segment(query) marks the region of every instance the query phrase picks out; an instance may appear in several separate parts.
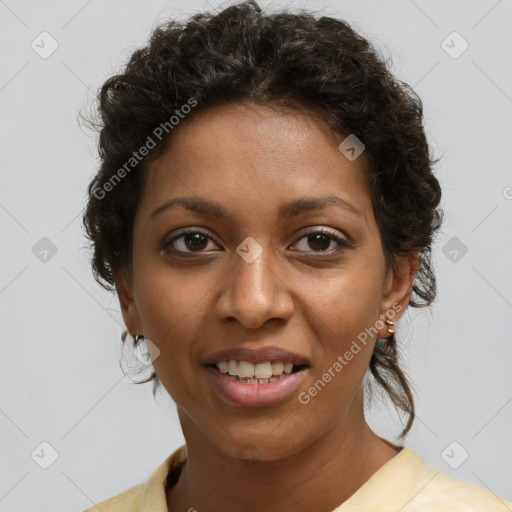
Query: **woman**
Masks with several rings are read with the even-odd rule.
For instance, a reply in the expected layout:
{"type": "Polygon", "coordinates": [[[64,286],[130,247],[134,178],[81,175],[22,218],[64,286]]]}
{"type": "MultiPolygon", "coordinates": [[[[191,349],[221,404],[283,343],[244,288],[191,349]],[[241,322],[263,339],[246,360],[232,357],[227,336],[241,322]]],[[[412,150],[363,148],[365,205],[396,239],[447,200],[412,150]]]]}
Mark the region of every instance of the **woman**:
{"type": "Polygon", "coordinates": [[[245,2],[214,15],[199,14],[184,23],[170,22],[155,29],[147,46],[134,52],[123,74],[112,77],[101,88],[100,170],[91,183],[84,223],[94,249],[93,268],[98,281],[118,294],[124,321],[138,351],[144,339],[153,368],[154,390],[161,384],[176,402],[186,444],[169,456],[147,481],[97,505],[103,511],[334,511],[511,510],[511,503],[478,486],[454,479],[424,464],[415,452],[375,435],[365,420],[366,374],[370,374],[409,419],[400,437],[405,438],[414,420],[414,404],[408,381],[399,365],[394,332],[407,307],[428,307],[435,297],[435,280],[430,259],[431,243],[441,224],[440,192],[424,131],[421,101],[409,87],[395,79],[370,44],[342,21],[303,13],[264,14],[255,2],[245,2]]]}

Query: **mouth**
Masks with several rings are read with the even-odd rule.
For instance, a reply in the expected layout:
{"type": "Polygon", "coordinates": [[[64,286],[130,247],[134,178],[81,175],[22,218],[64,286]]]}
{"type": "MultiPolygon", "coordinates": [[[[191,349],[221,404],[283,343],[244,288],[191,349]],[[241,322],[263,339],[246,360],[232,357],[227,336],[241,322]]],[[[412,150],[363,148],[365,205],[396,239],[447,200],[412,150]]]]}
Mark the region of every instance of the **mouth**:
{"type": "Polygon", "coordinates": [[[269,346],[257,348],[241,345],[235,347],[210,354],[203,362],[209,376],[212,391],[224,402],[239,407],[262,407],[277,404],[290,398],[305,382],[311,365],[307,359],[288,350],[275,346],[269,346]]]}
{"type": "Polygon", "coordinates": [[[293,364],[292,362],[274,361],[268,361],[256,363],[246,361],[225,360],[207,365],[215,371],[217,371],[233,381],[253,385],[262,385],[274,383],[286,378],[288,375],[295,374],[306,369],[309,365],[305,364],[293,364]]]}
{"type": "Polygon", "coordinates": [[[309,364],[295,364],[288,362],[270,361],[255,363],[247,361],[223,360],[216,363],[211,363],[206,366],[212,391],[222,401],[232,406],[247,408],[266,407],[282,403],[289,399],[304,385],[308,376],[309,364]]]}

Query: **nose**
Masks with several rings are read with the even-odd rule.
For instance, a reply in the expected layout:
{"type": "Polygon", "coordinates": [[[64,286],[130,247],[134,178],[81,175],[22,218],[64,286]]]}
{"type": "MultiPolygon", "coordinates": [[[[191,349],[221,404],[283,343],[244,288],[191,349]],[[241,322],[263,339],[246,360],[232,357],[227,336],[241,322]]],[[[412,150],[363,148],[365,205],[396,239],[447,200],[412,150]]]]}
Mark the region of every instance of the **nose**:
{"type": "Polygon", "coordinates": [[[236,253],[233,265],[228,271],[228,275],[222,281],[223,285],[222,292],[218,298],[215,309],[217,316],[223,320],[236,319],[246,328],[256,329],[270,319],[280,318],[284,320],[289,319],[293,312],[293,300],[288,284],[281,279],[272,267],[272,251],[264,247],[262,252],[254,261],[249,262],[236,253]]]}

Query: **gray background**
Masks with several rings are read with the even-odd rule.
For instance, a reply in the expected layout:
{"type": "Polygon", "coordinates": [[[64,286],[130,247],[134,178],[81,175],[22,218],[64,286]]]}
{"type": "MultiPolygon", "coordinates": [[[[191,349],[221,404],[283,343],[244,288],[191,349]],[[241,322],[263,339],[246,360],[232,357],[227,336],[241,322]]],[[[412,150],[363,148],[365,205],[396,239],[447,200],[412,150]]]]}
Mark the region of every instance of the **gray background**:
{"type": "MultiPolygon", "coordinates": [[[[97,87],[120,67],[136,47],[142,44],[155,24],[169,15],[181,17],[219,5],[211,1],[163,2],[0,0],[0,39],[3,59],[0,67],[1,151],[0,224],[1,387],[0,430],[1,434],[0,511],[78,511],[143,481],[183,440],[174,405],[163,393],[154,402],[149,384],[137,386],[119,369],[121,318],[116,297],[102,290],[93,280],[80,224],[86,187],[97,167],[95,137],[77,126],[77,112],[91,102],[97,87]],[[60,46],[49,58],[42,58],[30,45],[45,30],[60,46]],[[39,465],[51,462],[52,448],[59,456],[46,470],[39,465]],[[58,251],[42,253],[49,245],[48,238],[58,251]]],[[[392,56],[394,73],[417,89],[425,104],[426,126],[435,155],[445,155],[437,169],[444,193],[445,225],[436,243],[434,256],[439,282],[438,300],[430,311],[407,312],[397,333],[404,346],[404,364],[415,385],[418,419],[405,444],[416,451],[426,463],[512,500],[512,390],[511,355],[512,281],[510,271],[512,244],[512,177],[510,160],[512,103],[512,0],[333,1],[329,2],[289,2],[290,7],[307,7],[345,19],[392,56]],[[442,43],[455,30],[470,46],[456,58],[464,42],[454,35],[442,43]]],[[[403,426],[391,405],[375,402],[368,419],[376,433],[393,440],[403,426]]]]}

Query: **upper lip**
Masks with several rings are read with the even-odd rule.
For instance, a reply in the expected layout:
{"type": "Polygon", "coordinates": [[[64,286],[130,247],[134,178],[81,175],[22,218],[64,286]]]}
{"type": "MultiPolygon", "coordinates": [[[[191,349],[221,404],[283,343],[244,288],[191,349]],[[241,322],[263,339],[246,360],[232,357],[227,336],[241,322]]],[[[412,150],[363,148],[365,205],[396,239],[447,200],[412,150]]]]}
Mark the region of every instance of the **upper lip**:
{"type": "Polygon", "coordinates": [[[239,361],[245,361],[254,363],[258,363],[279,361],[292,363],[295,365],[309,365],[308,361],[303,357],[290,351],[274,346],[268,346],[257,349],[239,346],[234,348],[221,350],[211,354],[205,359],[204,364],[207,365],[216,364],[221,361],[228,361],[232,360],[239,361]]]}

